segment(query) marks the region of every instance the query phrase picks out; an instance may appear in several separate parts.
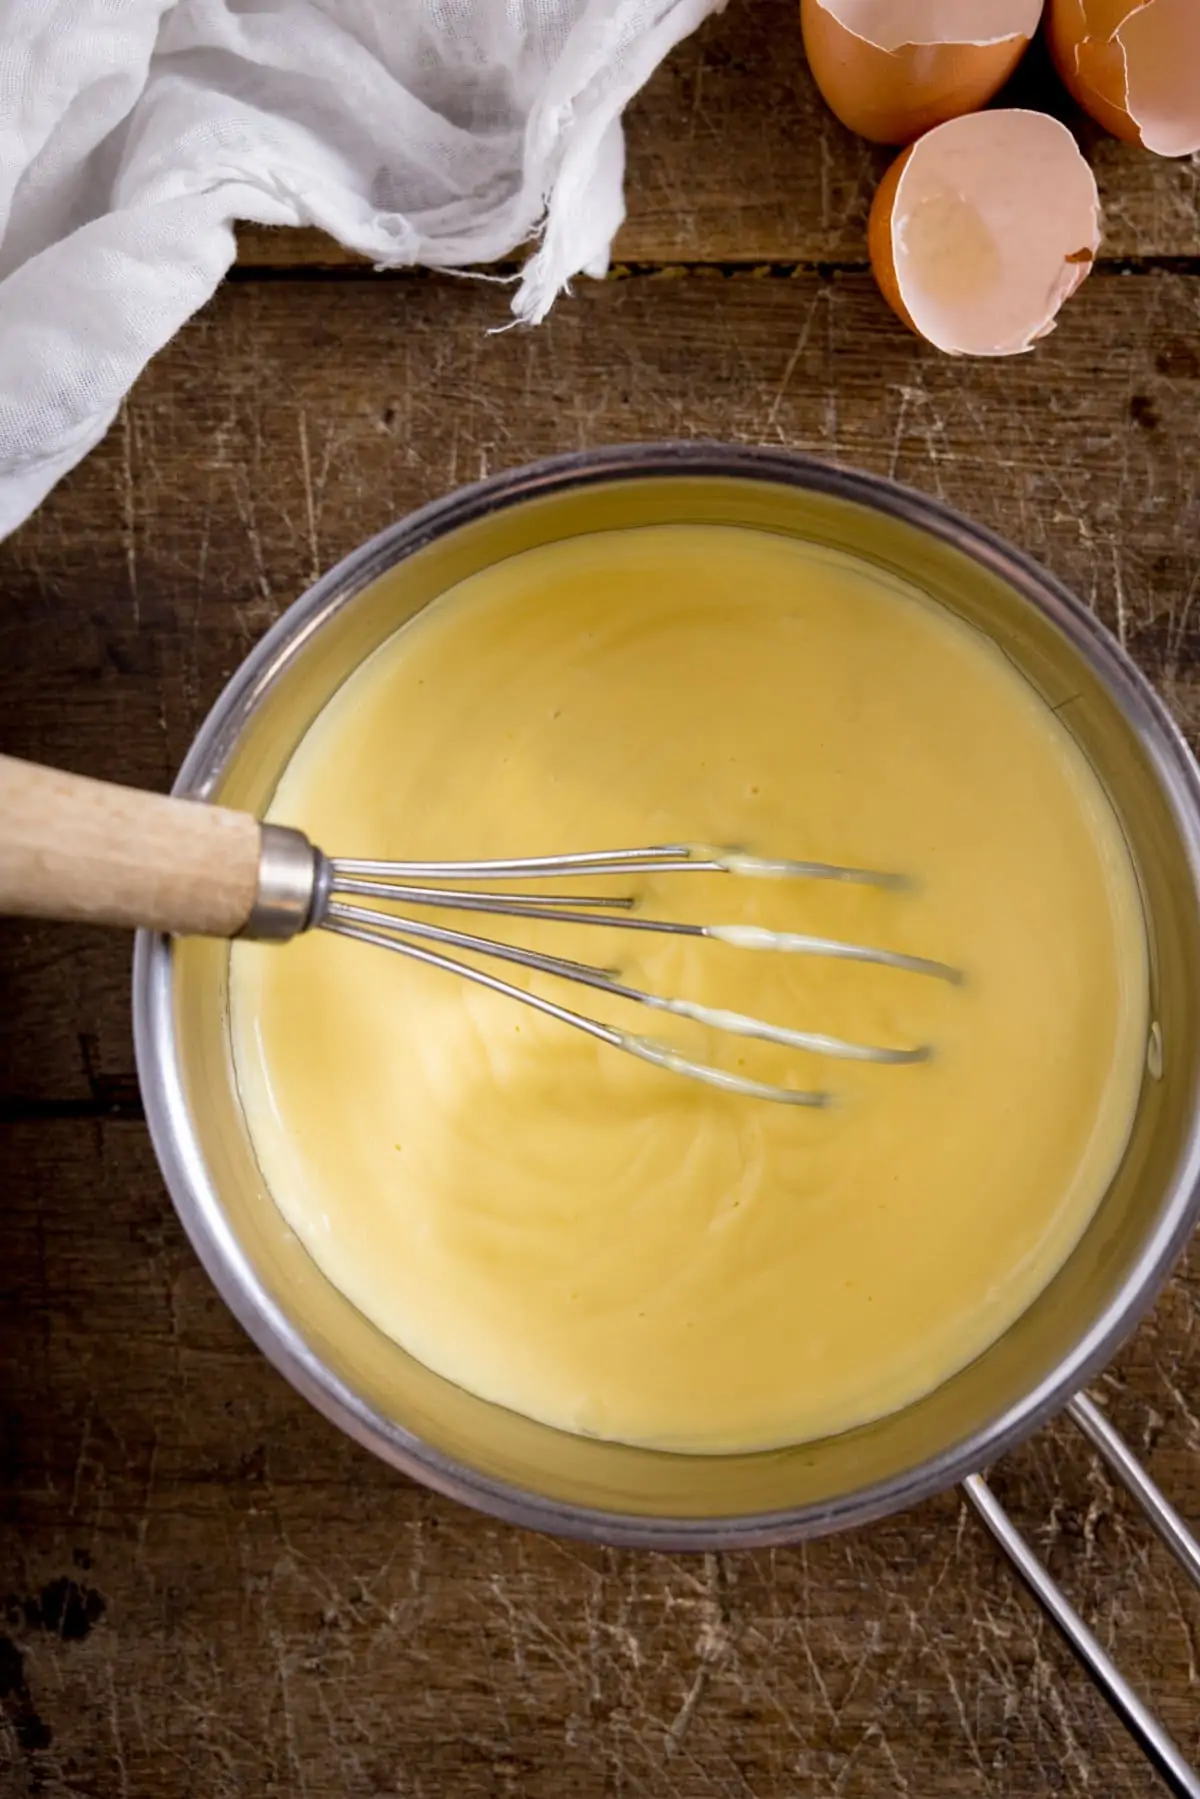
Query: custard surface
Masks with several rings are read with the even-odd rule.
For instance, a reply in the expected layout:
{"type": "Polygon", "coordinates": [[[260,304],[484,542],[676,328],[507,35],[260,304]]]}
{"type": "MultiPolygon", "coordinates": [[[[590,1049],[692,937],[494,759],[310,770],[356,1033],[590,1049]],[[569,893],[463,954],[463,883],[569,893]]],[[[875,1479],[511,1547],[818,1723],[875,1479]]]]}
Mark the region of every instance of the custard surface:
{"type": "Polygon", "coordinates": [[[231,1017],[239,1089],[267,1188],[322,1270],[373,1322],[431,1368],[483,1397],[565,1429],[671,1449],[718,1452],[775,1446],[840,1431],[911,1402],[981,1353],[1031,1303],[1078,1241],[1126,1144],[1140,1084],[1147,1024],[1146,950],[1136,881],[1120,828],[1096,779],[1064,726],[992,644],[933,602],[857,561],[773,535],[728,527],[668,526],[579,537],[518,556],[461,584],[396,634],[334,696],[286,769],[268,816],[301,827],[330,854],[406,859],[503,856],[693,840],[908,874],[912,891],[688,874],[593,884],[577,891],[636,891],[644,914],[808,931],[938,958],[966,971],[961,988],[905,972],[638,934],[437,914],[457,927],[616,967],[628,983],[874,1044],[933,1044],[934,1059],[917,1067],[873,1067],[742,1041],[517,971],[555,999],[742,1072],[835,1094],[829,1110],[810,1112],[726,1095],[658,1070],[449,974],[318,932],[283,948],[237,943],[231,955],[231,1017]]]}

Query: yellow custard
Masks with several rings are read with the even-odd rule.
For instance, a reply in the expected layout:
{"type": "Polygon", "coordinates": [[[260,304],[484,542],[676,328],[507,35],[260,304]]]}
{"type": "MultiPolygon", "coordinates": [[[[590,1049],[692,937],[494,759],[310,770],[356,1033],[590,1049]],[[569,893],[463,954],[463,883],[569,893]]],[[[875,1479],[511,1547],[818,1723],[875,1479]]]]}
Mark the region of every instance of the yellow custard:
{"type": "Polygon", "coordinates": [[[1029,1305],[1063,1263],[1098,1205],[1126,1143],[1139,1091],[1147,1024],[1147,958],[1136,879],[1119,825],[1097,780],[1062,724],[991,642],[915,591],[851,558],[750,529],[679,525],[597,534],[527,552],[462,583],[394,636],[340,689],[288,765],[270,811],[334,854],[407,859],[527,855],[691,840],[908,874],[910,891],[700,874],[635,881],[644,915],[754,924],[848,939],[953,963],[966,971],[962,987],[890,969],[609,930],[450,917],[452,924],[619,969],[628,983],[868,1043],[935,1046],[930,1062],[904,1068],[851,1063],[740,1040],[517,970],[551,997],[747,1075],[831,1091],[835,1104],[818,1112],[731,1096],[645,1065],[512,1001],[392,954],[317,933],[281,949],[241,943],[232,949],[231,1012],[238,1086],[268,1189],[323,1271],[373,1322],[431,1368],[487,1399],[569,1430],[664,1448],[719,1452],[786,1444],[845,1429],[911,1402],[979,1354],[1029,1305]]]}

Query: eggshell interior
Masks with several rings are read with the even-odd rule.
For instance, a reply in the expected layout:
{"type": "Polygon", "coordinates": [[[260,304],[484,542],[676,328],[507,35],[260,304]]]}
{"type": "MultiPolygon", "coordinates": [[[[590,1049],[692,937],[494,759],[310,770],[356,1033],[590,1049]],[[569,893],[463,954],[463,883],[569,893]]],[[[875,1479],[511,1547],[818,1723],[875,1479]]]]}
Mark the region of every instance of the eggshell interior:
{"type": "Polygon", "coordinates": [[[1044,0],[977,0],[973,6],[958,0],[821,0],[822,8],[845,29],[866,42],[891,53],[909,45],[994,45],[1015,37],[1031,38],[1040,20],[1044,0]]]}
{"type": "Polygon", "coordinates": [[[1099,202],[1094,178],[1067,128],[1045,114],[1013,109],[971,115],[942,124],[912,147],[898,172],[886,180],[877,202],[886,219],[875,218],[873,262],[885,293],[894,285],[893,305],[918,333],[946,353],[997,356],[1022,353],[1051,329],[1059,308],[1087,275],[1099,244],[1099,202]],[[879,241],[885,229],[891,269],[879,241]]]}

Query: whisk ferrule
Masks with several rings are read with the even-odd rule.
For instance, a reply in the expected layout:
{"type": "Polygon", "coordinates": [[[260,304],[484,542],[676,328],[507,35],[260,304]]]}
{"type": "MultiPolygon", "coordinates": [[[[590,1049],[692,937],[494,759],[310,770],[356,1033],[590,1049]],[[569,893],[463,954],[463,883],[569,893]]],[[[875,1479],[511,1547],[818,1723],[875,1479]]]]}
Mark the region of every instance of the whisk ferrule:
{"type": "Polygon", "coordinates": [[[285,942],[316,924],[327,903],[332,874],[328,860],[299,829],[265,822],[260,828],[258,884],[252,909],[240,933],[241,937],[262,941],[285,942]]]}

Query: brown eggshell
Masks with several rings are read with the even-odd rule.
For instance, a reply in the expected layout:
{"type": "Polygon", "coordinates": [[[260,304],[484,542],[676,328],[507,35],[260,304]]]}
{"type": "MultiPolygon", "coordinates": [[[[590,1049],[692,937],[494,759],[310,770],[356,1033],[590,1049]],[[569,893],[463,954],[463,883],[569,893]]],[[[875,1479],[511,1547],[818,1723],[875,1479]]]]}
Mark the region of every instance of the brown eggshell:
{"type": "Polygon", "coordinates": [[[916,326],[901,296],[895,262],[893,232],[893,213],[900,179],[912,154],[911,146],[892,162],[879,185],[873,200],[868,219],[868,252],[873,273],[884,299],[904,324],[918,335],[916,326]]]}
{"type": "Polygon", "coordinates": [[[1181,156],[1200,151],[1200,0],[1051,0],[1046,31],[1054,63],[1073,98],[1113,135],[1162,155],[1181,156]]]}
{"type": "Polygon", "coordinates": [[[982,108],[1008,80],[1029,45],[1029,36],[1020,32],[993,43],[912,43],[886,50],[844,26],[823,0],[800,0],[801,26],[807,58],[818,89],[841,122],[860,135],[883,144],[908,144],[945,120],[982,108]]]}
{"type": "Polygon", "coordinates": [[[1141,0],[1097,0],[1097,4],[1085,8],[1084,0],[1051,0],[1046,21],[1046,37],[1057,72],[1075,101],[1111,134],[1127,142],[1141,144],[1140,130],[1124,108],[1125,66],[1123,53],[1112,35],[1141,0]]]}

